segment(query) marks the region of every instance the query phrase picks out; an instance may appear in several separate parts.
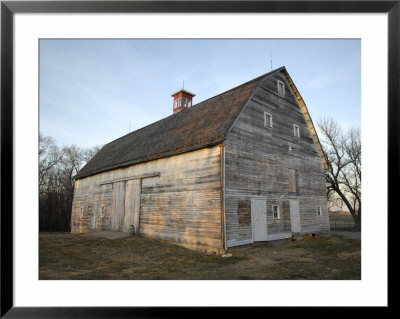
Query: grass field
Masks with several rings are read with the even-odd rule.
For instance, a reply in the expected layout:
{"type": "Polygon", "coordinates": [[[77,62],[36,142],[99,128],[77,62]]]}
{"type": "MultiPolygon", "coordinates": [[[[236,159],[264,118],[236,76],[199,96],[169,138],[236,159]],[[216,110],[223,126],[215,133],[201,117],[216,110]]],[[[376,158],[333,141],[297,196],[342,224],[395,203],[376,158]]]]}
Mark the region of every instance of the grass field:
{"type": "Polygon", "coordinates": [[[188,279],[225,280],[254,279],[267,280],[284,279],[288,280],[301,279],[311,280],[316,279],[349,279],[356,280],[361,278],[361,260],[360,241],[344,239],[337,236],[324,236],[308,237],[298,241],[292,241],[286,240],[262,243],[230,250],[232,257],[223,257],[216,255],[210,255],[190,250],[165,242],[135,236],[111,240],[104,238],[89,237],[82,234],[56,233],[40,233],[39,242],[39,279],[64,280],[76,279],[81,280],[116,280],[149,279],[184,280],[188,279]]]}

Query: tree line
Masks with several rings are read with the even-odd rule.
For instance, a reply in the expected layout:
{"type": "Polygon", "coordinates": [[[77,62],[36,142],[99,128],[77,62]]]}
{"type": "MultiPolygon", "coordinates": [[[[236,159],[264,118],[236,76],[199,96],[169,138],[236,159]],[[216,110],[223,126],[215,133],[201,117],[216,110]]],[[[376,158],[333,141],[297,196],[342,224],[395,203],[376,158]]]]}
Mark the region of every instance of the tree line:
{"type": "Polygon", "coordinates": [[[101,147],[97,146],[90,148],[80,148],[74,145],[58,147],[55,141],[51,136],[44,136],[41,132],[39,138],[39,231],[54,231],[69,232],[74,188],[74,177],[79,170],[94,156],[101,147]]]}

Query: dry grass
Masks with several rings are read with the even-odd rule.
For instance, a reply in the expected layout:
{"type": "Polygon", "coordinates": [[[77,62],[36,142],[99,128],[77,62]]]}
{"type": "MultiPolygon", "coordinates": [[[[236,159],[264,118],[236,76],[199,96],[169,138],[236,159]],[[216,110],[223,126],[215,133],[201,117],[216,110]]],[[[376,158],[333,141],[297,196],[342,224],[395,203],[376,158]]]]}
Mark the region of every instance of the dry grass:
{"type": "Polygon", "coordinates": [[[88,237],[80,234],[58,233],[40,233],[40,240],[39,279],[72,280],[70,279],[89,280],[117,279],[121,280],[144,279],[164,279],[171,280],[202,279],[212,280],[239,279],[261,279],[265,280],[286,279],[361,279],[361,269],[360,241],[344,239],[336,236],[327,236],[307,237],[300,241],[291,242],[286,240],[261,243],[229,250],[233,257],[226,258],[216,255],[210,255],[190,250],[168,243],[135,236],[113,240],[102,238],[88,237]]]}

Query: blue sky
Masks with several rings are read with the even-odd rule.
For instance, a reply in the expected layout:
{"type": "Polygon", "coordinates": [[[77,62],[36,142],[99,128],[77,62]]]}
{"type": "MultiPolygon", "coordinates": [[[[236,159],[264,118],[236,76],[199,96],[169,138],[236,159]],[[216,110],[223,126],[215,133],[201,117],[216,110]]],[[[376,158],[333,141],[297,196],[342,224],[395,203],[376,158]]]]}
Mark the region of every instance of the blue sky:
{"type": "Polygon", "coordinates": [[[75,144],[80,147],[91,147],[105,144],[119,137],[172,114],[172,93],[180,89],[184,80],[184,88],[196,94],[193,105],[270,71],[270,51],[272,55],[272,69],[285,66],[305,101],[315,125],[319,119],[329,116],[334,118],[345,128],[361,126],[361,40],[304,40],[229,39],[214,40],[166,39],[142,40],[136,39],[73,40],[41,39],[40,44],[40,124],[40,130],[44,135],[53,137],[59,146],[75,144]]]}

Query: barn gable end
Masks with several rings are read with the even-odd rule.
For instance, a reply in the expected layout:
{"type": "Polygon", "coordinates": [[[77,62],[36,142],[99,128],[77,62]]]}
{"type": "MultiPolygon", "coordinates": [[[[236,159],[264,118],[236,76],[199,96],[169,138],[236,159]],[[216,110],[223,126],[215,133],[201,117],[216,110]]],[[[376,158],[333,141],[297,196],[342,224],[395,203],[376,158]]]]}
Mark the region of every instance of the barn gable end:
{"type": "Polygon", "coordinates": [[[259,231],[252,222],[255,214],[266,214],[265,237],[268,240],[290,237],[293,233],[291,220],[293,212],[299,203],[300,233],[329,231],[329,227],[324,178],[324,159],[318,151],[319,142],[315,140],[309,126],[310,121],[299,104],[298,100],[285,68],[267,77],[260,82],[230,130],[224,142],[225,148],[225,201],[226,239],[228,247],[254,242],[259,231]],[[278,83],[284,83],[285,90],[283,94],[278,92],[278,83]],[[254,205],[264,205],[263,212],[256,213],[254,205]],[[321,207],[321,217],[316,214],[317,207],[321,207]],[[295,127],[298,127],[299,137],[295,136],[295,127]]]}

